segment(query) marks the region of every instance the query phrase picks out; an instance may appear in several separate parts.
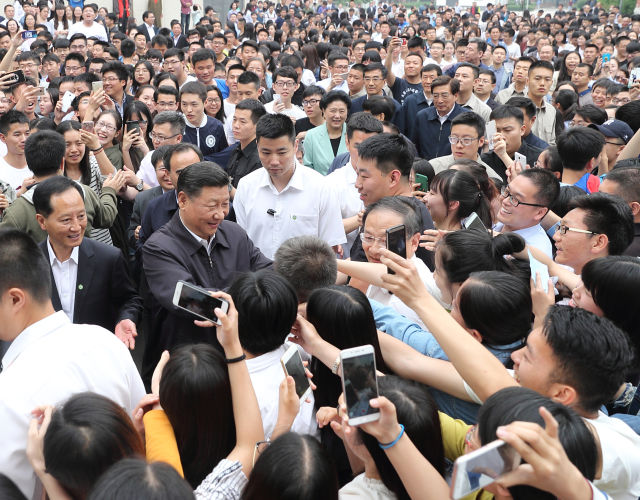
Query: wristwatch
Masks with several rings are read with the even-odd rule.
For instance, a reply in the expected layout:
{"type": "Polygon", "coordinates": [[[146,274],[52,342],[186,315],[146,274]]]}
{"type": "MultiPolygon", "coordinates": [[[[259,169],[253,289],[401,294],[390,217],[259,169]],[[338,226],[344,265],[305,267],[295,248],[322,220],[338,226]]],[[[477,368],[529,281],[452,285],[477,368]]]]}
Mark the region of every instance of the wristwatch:
{"type": "Polygon", "coordinates": [[[144,182],[141,180],[135,187],[136,190],[140,192],[142,192],[144,187],[144,182]]]}

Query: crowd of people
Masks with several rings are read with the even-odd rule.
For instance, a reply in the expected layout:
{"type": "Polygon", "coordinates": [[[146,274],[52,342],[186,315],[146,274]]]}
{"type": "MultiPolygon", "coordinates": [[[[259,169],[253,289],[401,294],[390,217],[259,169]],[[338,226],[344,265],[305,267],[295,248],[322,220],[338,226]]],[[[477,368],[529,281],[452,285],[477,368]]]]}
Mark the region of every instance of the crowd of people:
{"type": "Polygon", "coordinates": [[[517,451],[522,463],[464,499],[636,499],[640,498],[640,39],[640,18],[593,2],[549,12],[510,11],[506,5],[437,6],[300,0],[232,2],[226,13],[181,0],[181,19],[161,19],[148,10],[137,23],[124,0],[115,12],[81,0],[17,0],[4,6],[0,28],[0,498],[101,499],[448,499],[455,460],[500,438],[517,451]],[[363,345],[373,348],[379,394],[367,403],[380,417],[357,426],[349,419],[343,393],[341,352],[363,345]],[[206,312],[200,320],[176,305],[182,282],[200,287],[230,307],[206,312]],[[280,362],[293,345],[300,355],[313,391],[302,397],[280,362]],[[403,231],[395,253],[389,231],[403,231]]]}

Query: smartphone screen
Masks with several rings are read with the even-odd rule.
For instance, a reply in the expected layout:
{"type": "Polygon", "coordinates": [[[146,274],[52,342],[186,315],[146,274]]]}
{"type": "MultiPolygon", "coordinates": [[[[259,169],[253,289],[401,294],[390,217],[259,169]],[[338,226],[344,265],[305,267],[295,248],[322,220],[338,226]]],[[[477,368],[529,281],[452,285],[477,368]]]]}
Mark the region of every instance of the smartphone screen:
{"type": "Polygon", "coordinates": [[[179,282],[177,286],[182,285],[180,295],[177,304],[180,307],[187,310],[200,317],[214,322],[219,324],[219,321],[214,312],[214,308],[220,308],[226,311],[227,304],[221,299],[212,297],[207,293],[193,286],[183,282],[179,282]],[[226,307],[222,307],[224,303],[226,307]]]}
{"type": "MultiPolygon", "coordinates": [[[[404,225],[397,225],[386,230],[386,245],[388,250],[406,259],[406,233],[404,225]]],[[[388,274],[393,274],[395,272],[388,268],[388,274]]]]}
{"type": "Polygon", "coordinates": [[[520,456],[511,446],[501,440],[497,440],[472,452],[460,457],[455,461],[452,482],[452,498],[459,499],[473,492],[490,484],[503,475],[515,469],[520,464],[520,456]]]}
{"type": "Polygon", "coordinates": [[[37,32],[32,30],[26,30],[21,33],[21,36],[23,40],[29,39],[33,39],[37,37],[37,32]]]}
{"type": "Polygon", "coordinates": [[[420,191],[424,192],[424,193],[428,192],[429,188],[429,180],[427,176],[420,174],[415,173],[415,181],[420,184],[420,191]]]}
{"type": "Polygon", "coordinates": [[[374,353],[373,352],[342,358],[342,372],[344,383],[344,393],[349,419],[355,419],[369,415],[379,413],[379,410],[370,406],[369,401],[373,398],[377,398],[377,388],[374,353]]]}
{"type": "Polygon", "coordinates": [[[306,375],[300,354],[295,347],[296,351],[284,364],[287,374],[291,376],[294,380],[297,394],[300,399],[306,394],[310,387],[309,380],[306,375]]]}

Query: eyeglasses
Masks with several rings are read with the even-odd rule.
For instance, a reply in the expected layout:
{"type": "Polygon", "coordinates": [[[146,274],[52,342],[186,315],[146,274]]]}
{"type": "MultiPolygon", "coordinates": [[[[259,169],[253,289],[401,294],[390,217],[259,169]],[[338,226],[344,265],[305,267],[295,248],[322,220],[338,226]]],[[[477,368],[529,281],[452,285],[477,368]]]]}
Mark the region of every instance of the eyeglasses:
{"type": "Polygon", "coordinates": [[[621,105],[629,103],[632,100],[629,98],[613,98],[611,102],[615,105],[621,105]]]}
{"type": "Polygon", "coordinates": [[[106,83],[114,83],[119,81],[121,80],[117,77],[112,77],[104,78],[103,76],[103,82],[106,83]]]}
{"type": "Polygon", "coordinates": [[[320,99],[310,99],[306,100],[303,100],[302,103],[303,106],[313,106],[319,103],[320,101],[320,99]]]}
{"type": "Polygon", "coordinates": [[[570,227],[561,222],[557,230],[561,235],[566,235],[568,231],[570,231],[580,233],[593,235],[597,235],[598,233],[592,231],[576,228],[570,227]]]}
{"type": "Polygon", "coordinates": [[[70,48],[72,50],[85,50],[86,48],[86,46],[84,45],[71,45],[70,48]]]}
{"type": "Polygon", "coordinates": [[[433,93],[432,96],[434,100],[444,99],[448,99],[451,95],[451,94],[444,92],[446,93],[439,94],[433,93]]]}
{"type": "Polygon", "coordinates": [[[35,63],[32,63],[28,64],[23,64],[19,66],[21,70],[23,70],[27,69],[27,70],[35,68],[37,66],[35,63]]]}
{"type": "Polygon", "coordinates": [[[373,247],[375,245],[383,247],[386,246],[386,237],[375,237],[366,233],[360,233],[360,238],[363,243],[373,247]]]}
{"type": "Polygon", "coordinates": [[[520,205],[538,207],[547,208],[543,205],[539,204],[529,203],[523,202],[519,200],[513,195],[512,195],[509,190],[507,186],[501,190],[501,196],[504,198],[509,198],[510,203],[515,207],[517,207],[520,205]]]}
{"type": "Polygon", "coordinates": [[[166,141],[180,134],[176,134],[166,137],[158,135],[152,132],[150,135],[150,136],[153,141],[162,142],[166,141]]]}
{"type": "Polygon", "coordinates": [[[259,441],[255,443],[252,462],[255,466],[256,458],[270,446],[271,442],[269,441],[259,441]]]}
{"type": "Polygon", "coordinates": [[[375,76],[377,77],[364,77],[364,81],[367,83],[375,83],[379,82],[383,80],[383,78],[381,77],[375,76]]]}
{"type": "Polygon", "coordinates": [[[221,102],[220,98],[207,98],[205,102],[208,104],[212,104],[215,103],[220,104],[221,102]]]}
{"type": "Polygon", "coordinates": [[[296,82],[290,81],[278,81],[272,85],[281,88],[293,88],[297,85],[296,82]]]}
{"type": "Polygon", "coordinates": [[[448,137],[450,144],[454,145],[460,142],[463,146],[470,146],[474,141],[478,140],[478,137],[473,138],[471,137],[460,137],[452,135],[448,137]]]}
{"type": "Polygon", "coordinates": [[[607,141],[604,142],[607,144],[619,146],[623,146],[626,144],[622,143],[619,143],[607,141]]]}
{"type": "Polygon", "coordinates": [[[172,103],[160,101],[156,103],[156,107],[159,108],[172,108],[176,106],[177,104],[176,102],[172,102],[172,103]]]}
{"type": "Polygon", "coordinates": [[[110,132],[114,132],[117,130],[115,126],[100,121],[95,124],[95,129],[101,128],[106,130],[110,132]]]}

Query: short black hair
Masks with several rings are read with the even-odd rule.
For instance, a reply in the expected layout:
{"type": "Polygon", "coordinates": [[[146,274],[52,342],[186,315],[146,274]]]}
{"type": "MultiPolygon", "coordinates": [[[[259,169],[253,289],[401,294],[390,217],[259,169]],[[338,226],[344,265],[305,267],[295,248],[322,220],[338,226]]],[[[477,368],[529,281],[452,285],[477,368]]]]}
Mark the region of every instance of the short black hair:
{"type": "Polygon", "coordinates": [[[521,96],[514,96],[509,99],[505,104],[510,106],[514,106],[520,108],[529,119],[533,118],[536,114],[536,106],[530,98],[521,96]]]}
{"type": "Polygon", "coordinates": [[[635,133],[640,129],[640,101],[636,100],[633,100],[621,106],[616,110],[615,117],[617,119],[623,121],[629,125],[635,133]]]}
{"type": "Polygon", "coordinates": [[[413,161],[415,156],[412,149],[405,138],[399,135],[382,133],[367,139],[358,146],[358,154],[361,159],[369,159],[376,160],[377,168],[386,174],[390,173],[393,170],[399,170],[403,178],[408,179],[413,161]]]}
{"type": "Polygon", "coordinates": [[[548,207],[553,204],[559,195],[560,183],[550,170],[535,168],[523,170],[520,175],[522,175],[533,183],[537,190],[535,197],[536,203],[548,207]]]}
{"type": "Polygon", "coordinates": [[[101,74],[104,76],[106,73],[111,72],[115,73],[120,81],[128,81],[129,73],[125,65],[119,61],[110,61],[102,66],[101,70],[101,74]]]}
{"type": "Polygon", "coordinates": [[[295,143],[295,128],[293,123],[289,117],[283,114],[266,114],[260,118],[256,126],[256,136],[258,143],[261,138],[276,139],[285,136],[289,138],[291,143],[295,143]]]}
{"type": "Polygon", "coordinates": [[[431,90],[433,93],[433,89],[442,86],[447,86],[453,95],[458,95],[460,88],[460,84],[458,80],[450,77],[446,75],[441,75],[434,79],[431,85],[431,90]]]}
{"type": "Polygon", "coordinates": [[[364,74],[365,74],[378,70],[380,70],[383,78],[386,78],[388,73],[387,69],[382,63],[374,62],[370,62],[369,64],[365,66],[364,70],[364,74]]]}
{"type": "Polygon", "coordinates": [[[296,293],[290,283],[285,278],[274,271],[265,269],[254,273],[247,273],[238,277],[230,287],[229,292],[238,310],[238,324],[239,338],[243,349],[254,355],[261,355],[272,351],[283,345],[296,319],[298,302],[296,293]]]}
{"type": "Polygon", "coordinates": [[[362,219],[363,228],[370,213],[376,210],[389,211],[401,216],[406,230],[406,237],[410,238],[417,233],[422,233],[422,223],[421,214],[417,212],[415,205],[406,197],[398,196],[387,196],[369,205],[366,209],[362,219]]]}
{"type": "Polygon", "coordinates": [[[77,190],[83,200],[84,198],[83,190],[78,183],[64,176],[58,176],[56,175],[38,184],[33,193],[33,203],[36,213],[48,218],[53,211],[51,204],[51,200],[52,196],[61,194],[71,189],[77,190]]]}
{"type": "Polygon", "coordinates": [[[584,169],[589,161],[598,157],[601,153],[605,144],[605,140],[602,134],[598,131],[588,127],[573,127],[566,130],[557,137],[557,148],[563,163],[563,167],[571,170],[580,171],[584,169]]]}
{"type": "Polygon", "coordinates": [[[62,165],[66,149],[65,141],[62,135],[56,132],[48,130],[43,130],[29,136],[26,141],[25,146],[25,157],[29,168],[33,173],[35,177],[45,177],[57,173],[62,165]]]}
{"type": "Polygon", "coordinates": [[[452,119],[451,124],[451,130],[456,125],[465,125],[473,127],[476,131],[479,137],[484,137],[486,129],[484,120],[481,116],[474,112],[471,111],[467,112],[461,113],[452,119]]]}
{"type": "Polygon", "coordinates": [[[335,101],[339,101],[343,102],[346,106],[348,112],[351,108],[351,100],[347,94],[343,91],[337,90],[332,90],[323,96],[319,104],[321,110],[325,110],[331,103],[335,101]]]}
{"type": "Polygon", "coordinates": [[[164,58],[165,60],[170,57],[176,56],[181,62],[184,61],[185,56],[184,52],[180,49],[174,48],[170,49],[168,49],[164,54],[164,58]]]}
{"type": "Polygon", "coordinates": [[[188,151],[192,151],[196,153],[200,161],[203,161],[204,157],[200,149],[194,144],[185,142],[182,142],[178,144],[167,145],[162,156],[163,165],[167,171],[171,172],[171,160],[174,154],[185,152],[188,151]]]}
{"type": "MultiPolygon", "coordinates": [[[[594,124],[601,125],[608,120],[608,116],[605,110],[601,109],[592,104],[588,104],[579,107],[575,109],[574,116],[578,115],[583,118],[594,124]]],[[[631,103],[629,103],[619,108],[618,107],[618,111],[623,107],[631,103]]],[[[618,112],[616,110],[616,119],[621,119],[617,117],[618,112]]],[[[640,110],[639,108],[636,112],[640,110]]]]}
{"type": "Polygon", "coordinates": [[[235,110],[247,110],[251,111],[251,120],[253,124],[257,124],[261,117],[265,115],[267,112],[264,105],[260,101],[253,99],[244,99],[237,104],[235,110]]]}
{"type": "Polygon", "coordinates": [[[383,127],[380,121],[373,117],[371,113],[358,112],[351,115],[347,122],[347,126],[346,135],[349,140],[351,140],[355,131],[360,131],[366,133],[383,133],[383,127]]]}
{"type": "Polygon", "coordinates": [[[388,96],[382,96],[378,95],[376,96],[372,96],[362,102],[362,109],[376,116],[382,114],[384,117],[383,121],[391,121],[395,112],[395,105],[392,98],[388,96]]]}
{"type": "Polygon", "coordinates": [[[0,116],[0,132],[4,135],[8,134],[10,129],[11,125],[16,123],[21,124],[28,124],[29,120],[27,116],[22,112],[14,109],[10,109],[0,116]]]}
{"type": "Polygon", "coordinates": [[[177,192],[183,192],[190,198],[194,198],[199,196],[203,188],[208,187],[224,187],[229,185],[229,176],[220,166],[213,162],[207,161],[203,161],[188,166],[183,170],[178,179],[177,192]]]}
{"type": "MultiPolygon", "coordinates": [[[[272,79],[275,84],[278,76],[285,78],[290,78],[294,80],[294,82],[298,83],[298,74],[292,66],[281,66],[273,73],[273,77],[272,79]]],[[[231,69],[233,68],[229,68],[229,70],[231,69]]]]}
{"type": "Polygon", "coordinates": [[[626,167],[622,168],[616,168],[608,173],[605,180],[616,183],[619,186],[616,190],[616,195],[618,195],[628,203],[635,202],[640,202],[640,168],[636,167],[626,167]]]}
{"type": "Polygon", "coordinates": [[[196,51],[191,57],[191,63],[195,68],[196,63],[208,60],[212,60],[215,64],[216,60],[215,53],[210,49],[203,48],[196,51]]]}
{"type": "Polygon", "coordinates": [[[51,273],[50,266],[40,248],[31,237],[21,230],[10,228],[0,228],[0,294],[4,294],[8,289],[17,288],[24,290],[30,294],[34,300],[41,304],[51,300],[51,273]]]}
{"type": "Polygon", "coordinates": [[[605,234],[609,239],[608,250],[609,255],[620,255],[629,247],[634,237],[634,224],[632,211],[628,204],[620,197],[598,192],[575,198],[569,204],[569,209],[582,209],[585,213],[584,222],[588,229],[598,234],[605,234]]]}
{"type": "Polygon", "coordinates": [[[503,105],[497,107],[493,109],[490,115],[490,119],[493,120],[507,119],[514,118],[521,126],[524,122],[524,115],[522,111],[519,107],[508,105],[503,105]]]}
{"type": "Polygon", "coordinates": [[[205,85],[198,81],[193,81],[183,84],[180,90],[180,99],[186,94],[196,95],[203,103],[206,101],[207,95],[207,91],[205,85]]]}
{"type": "Polygon", "coordinates": [[[157,101],[160,94],[169,95],[171,95],[175,97],[177,103],[179,96],[179,91],[175,88],[171,86],[167,85],[164,85],[157,88],[154,93],[154,101],[158,102],[157,101]]]}
{"type": "Polygon", "coordinates": [[[260,87],[261,83],[260,78],[257,74],[251,71],[246,71],[240,75],[239,74],[238,80],[238,84],[253,84],[257,91],[260,87]]]}
{"type": "Polygon", "coordinates": [[[616,393],[625,380],[625,376],[633,359],[633,348],[626,334],[606,318],[601,318],[592,313],[580,308],[567,306],[555,305],[550,308],[544,322],[543,333],[559,365],[553,374],[555,381],[571,385],[577,391],[579,407],[588,412],[595,412],[603,405],[613,400],[616,393]]]}
{"type": "Polygon", "coordinates": [[[529,68],[528,72],[530,75],[532,71],[539,68],[544,68],[551,71],[552,72],[554,72],[554,68],[552,63],[548,61],[538,60],[534,60],[530,67],[529,68]]]}

